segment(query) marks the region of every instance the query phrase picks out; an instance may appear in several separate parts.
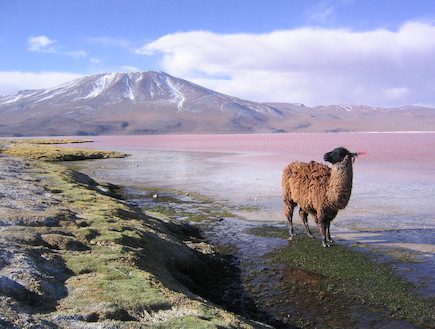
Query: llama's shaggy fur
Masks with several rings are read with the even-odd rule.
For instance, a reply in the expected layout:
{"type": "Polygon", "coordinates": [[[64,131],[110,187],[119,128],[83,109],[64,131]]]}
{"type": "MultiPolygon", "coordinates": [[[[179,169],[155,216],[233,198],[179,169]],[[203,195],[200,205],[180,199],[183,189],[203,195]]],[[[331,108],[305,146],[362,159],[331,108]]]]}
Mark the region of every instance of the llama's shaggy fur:
{"type": "Polygon", "coordinates": [[[322,245],[329,248],[329,242],[333,242],[330,235],[330,223],[335,217],[339,209],[345,208],[348,203],[351,194],[353,174],[352,164],[358,153],[350,153],[347,149],[340,147],[324,155],[324,160],[331,163],[332,167],[312,161],[310,163],[294,162],[284,169],[282,180],[283,196],[285,207],[284,211],[289,223],[289,227],[290,239],[294,234],[292,218],[294,209],[297,204],[300,208],[299,213],[308,235],[313,236],[308,225],[308,214],[312,215],[320,229],[322,237],[322,245]]]}

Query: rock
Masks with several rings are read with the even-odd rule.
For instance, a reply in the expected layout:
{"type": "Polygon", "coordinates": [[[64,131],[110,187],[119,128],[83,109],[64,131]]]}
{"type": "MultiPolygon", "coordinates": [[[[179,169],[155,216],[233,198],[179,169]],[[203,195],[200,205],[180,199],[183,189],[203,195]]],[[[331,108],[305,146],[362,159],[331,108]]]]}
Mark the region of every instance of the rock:
{"type": "Polygon", "coordinates": [[[39,295],[33,292],[28,290],[25,286],[5,276],[0,276],[0,293],[6,296],[11,297],[25,304],[31,305],[35,305],[39,303],[41,299],[39,295]]]}

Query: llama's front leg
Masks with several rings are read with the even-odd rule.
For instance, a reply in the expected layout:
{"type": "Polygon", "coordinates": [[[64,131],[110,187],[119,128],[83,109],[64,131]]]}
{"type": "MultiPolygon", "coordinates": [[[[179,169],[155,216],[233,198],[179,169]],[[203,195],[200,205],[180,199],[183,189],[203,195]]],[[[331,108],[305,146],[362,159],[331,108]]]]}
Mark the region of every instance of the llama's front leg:
{"type": "Polygon", "coordinates": [[[318,216],[318,221],[320,228],[321,235],[322,241],[322,246],[325,247],[329,247],[330,245],[328,244],[327,237],[327,232],[328,222],[329,222],[326,217],[323,214],[318,216]]]}
{"type": "Polygon", "coordinates": [[[289,238],[287,239],[292,240],[294,235],[295,235],[293,226],[293,222],[292,220],[294,208],[296,205],[290,202],[285,202],[285,207],[284,212],[286,216],[288,221],[289,237],[289,238]]]}
{"type": "Polygon", "coordinates": [[[306,232],[309,237],[314,237],[314,236],[311,232],[308,223],[308,213],[301,209],[299,211],[299,216],[300,216],[303,223],[305,227],[306,232]]]}

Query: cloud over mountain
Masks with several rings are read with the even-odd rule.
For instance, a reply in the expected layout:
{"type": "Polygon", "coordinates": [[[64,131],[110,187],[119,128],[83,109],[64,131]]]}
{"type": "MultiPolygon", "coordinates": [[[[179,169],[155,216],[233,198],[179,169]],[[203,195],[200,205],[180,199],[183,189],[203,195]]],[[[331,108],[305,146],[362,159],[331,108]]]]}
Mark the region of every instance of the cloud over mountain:
{"type": "Polygon", "coordinates": [[[355,31],[347,29],[331,29],[310,27],[259,34],[220,34],[207,31],[195,31],[169,34],[145,45],[136,52],[145,55],[162,54],[162,67],[169,73],[183,77],[218,91],[260,101],[301,101],[310,105],[342,103],[355,103],[371,105],[392,106],[411,104],[434,105],[433,90],[435,83],[435,38],[435,25],[423,22],[408,22],[396,31],[381,29],[369,31],[355,31]]]}
{"type": "Polygon", "coordinates": [[[7,72],[0,72],[0,86],[1,94],[6,94],[22,89],[39,89],[48,88],[53,87],[78,78],[82,76],[81,74],[72,73],[68,72],[29,72],[9,71],[7,72]],[[22,86],[26,86],[25,88],[22,86]]]}

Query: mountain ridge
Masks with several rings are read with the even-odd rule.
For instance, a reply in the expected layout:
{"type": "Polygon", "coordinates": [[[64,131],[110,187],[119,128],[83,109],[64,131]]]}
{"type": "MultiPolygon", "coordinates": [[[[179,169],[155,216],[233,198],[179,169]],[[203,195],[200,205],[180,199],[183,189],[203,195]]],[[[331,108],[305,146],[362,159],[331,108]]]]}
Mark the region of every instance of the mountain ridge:
{"type": "Polygon", "coordinates": [[[246,100],[220,93],[163,72],[147,71],[148,72],[105,73],[83,77],[49,89],[25,90],[0,97],[0,136],[83,135],[207,133],[265,133],[288,132],[328,132],[353,131],[433,130],[435,119],[435,109],[415,106],[405,106],[398,108],[385,108],[360,105],[336,105],[309,107],[302,104],[284,103],[263,103],[246,100]]]}

